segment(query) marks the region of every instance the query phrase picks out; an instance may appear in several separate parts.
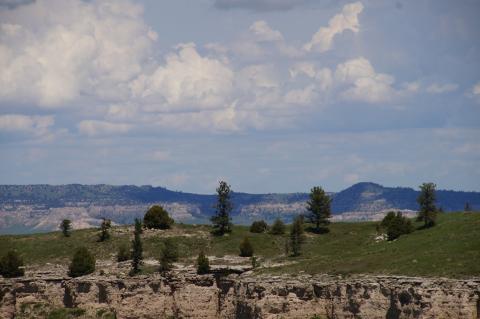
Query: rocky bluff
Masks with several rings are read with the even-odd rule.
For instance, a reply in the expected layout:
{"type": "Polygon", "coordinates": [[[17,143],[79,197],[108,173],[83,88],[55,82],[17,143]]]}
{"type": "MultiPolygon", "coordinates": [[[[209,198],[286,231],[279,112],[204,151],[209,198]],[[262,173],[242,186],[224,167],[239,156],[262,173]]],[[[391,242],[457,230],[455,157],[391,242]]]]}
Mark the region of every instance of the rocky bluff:
{"type": "Polygon", "coordinates": [[[131,278],[127,277],[89,276],[74,279],[43,275],[29,278],[9,279],[0,279],[0,318],[39,318],[50,310],[56,308],[80,308],[83,318],[310,318],[316,315],[322,318],[366,318],[370,319],[431,318],[480,319],[480,279],[458,280],[439,278],[426,278],[391,276],[357,276],[344,279],[330,276],[309,276],[305,275],[291,276],[253,275],[246,273],[240,275],[232,274],[227,276],[211,275],[196,275],[192,271],[164,276],[156,275],[131,278]]]}

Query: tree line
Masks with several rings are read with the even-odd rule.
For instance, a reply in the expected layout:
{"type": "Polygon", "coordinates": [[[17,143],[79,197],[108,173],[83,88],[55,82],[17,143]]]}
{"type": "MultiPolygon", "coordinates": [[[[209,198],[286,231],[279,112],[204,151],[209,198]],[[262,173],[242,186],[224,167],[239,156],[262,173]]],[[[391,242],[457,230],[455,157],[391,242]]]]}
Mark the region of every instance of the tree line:
{"type": "MultiPolygon", "coordinates": [[[[316,234],[324,234],[329,232],[332,199],[320,186],[315,186],[310,191],[308,200],[306,204],[306,214],[297,216],[292,222],[285,246],[285,255],[298,256],[302,253],[302,247],[305,241],[305,220],[314,226],[307,229],[316,234]]],[[[131,261],[131,275],[138,274],[141,270],[143,255],[142,235],[144,229],[170,229],[175,222],[163,207],[154,204],[145,214],[143,220],[135,219],[133,237],[130,246],[122,245],[118,248],[117,257],[117,262],[131,261]]],[[[220,181],[216,190],[217,198],[214,207],[215,211],[211,219],[213,236],[223,236],[233,231],[233,227],[231,215],[233,207],[231,186],[224,181],[220,181]]],[[[432,183],[423,183],[420,187],[420,194],[417,199],[419,206],[417,221],[423,222],[422,228],[429,228],[435,225],[438,210],[435,204],[435,193],[436,185],[432,183]]],[[[389,212],[378,226],[378,230],[385,230],[389,241],[393,240],[404,234],[412,233],[413,229],[411,221],[399,212],[389,212]]],[[[69,269],[69,275],[75,277],[91,273],[95,270],[95,256],[84,247],[80,247],[74,252],[69,269]]],[[[16,277],[24,275],[23,261],[17,251],[12,250],[0,259],[0,275],[7,277],[16,277]]],[[[174,240],[166,237],[160,250],[160,271],[166,271],[171,270],[174,262],[178,260],[178,248],[174,240]]],[[[283,221],[278,217],[270,227],[264,220],[253,222],[250,227],[250,233],[262,233],[268,231],[274,235],[284,235],[287,228],[283,221]]],[[[239,247],[239,256],[251,258],[253,267],[259,265],[248,237],[245,237],[239,247]]],[[[103,218],[99,228],[98,241],[103,242],[110,238],[111,220],[103,218]]],[[[202,249],[197,258],[197,272],[201,274],[208,273],[210,269],[208,258],[202,249]]],[[[72,224],[70,220],[64,218],[59,226],[64,237],[71,237],[72,224]]]]}

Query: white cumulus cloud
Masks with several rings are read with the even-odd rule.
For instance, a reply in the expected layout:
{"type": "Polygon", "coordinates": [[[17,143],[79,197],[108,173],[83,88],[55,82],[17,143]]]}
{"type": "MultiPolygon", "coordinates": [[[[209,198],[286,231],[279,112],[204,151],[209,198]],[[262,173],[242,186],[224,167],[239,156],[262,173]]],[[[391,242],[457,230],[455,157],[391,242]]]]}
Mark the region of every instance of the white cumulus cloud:
{"type": "Polygon", "coordinates": [[[386,102],[395,97],[397,93],[392,86],[395,80],[393,76],[386,74],[376,72],[370,62],[370,61],[363,57],[349,60],[338,65],[335,72],[335,80],[340,84],[348,85],[348,88],[342,93],[343,97],[350,100],[354,100],[372,103],[386,102]]]}
{"type": "Polygon", "coordinates": [[[150,54],[151,47],[157,36],[142,20],[143,8],[128,1],[117,1],[39,0],[31,4],[20,6],[15,9],[0,12],[0,70],[0,100],[19,101],[37,104],[44,107],[60,107],[83,96],[114,99],[124,96],[129,82],[140,73],[150,54]]]}
{"type": "Polygon", "coordinates": [[[266,21],[262,20],[260,20],[255,22],[250,26],[249,31],[254,35],[256,40],[258,41],[273,42],[277,41],[281,41],[284,39],[283,38],[282,34],[278,31],[273,29],[268,25],[266,21]]]}
{"type": "Polygon", "coordinates": [[[355,33],[359,32],[359,25],[358,15],[362,12],[364,7],[361,2],[354,2],[344,6],[341,13],[338,14],[331,18],[327,27],[321,27],[313,36],[310,42],[309,42],[304,45],[304,50],[309,51],[325,52],[331,49],[333,40],[336,35],[340,34],[346,30],[349,30],[355,33]]]}
{"type": "Polygon", "coordinates": [[[223,62],[214,58],[202,57],[197,51],[193,43],[178,45],[178,52],[169,54],[166,58],[166,64],[160,66],[150,75],[143,75],[133,82],[131,86],[134,97],[163,102],[163,109],[168,109],[172,106],[178,109],[179,107],[194,108],[217,108],[225,105],[227,99],[232,89],[232,83],[234,75],[233,71],[223,62]]]}

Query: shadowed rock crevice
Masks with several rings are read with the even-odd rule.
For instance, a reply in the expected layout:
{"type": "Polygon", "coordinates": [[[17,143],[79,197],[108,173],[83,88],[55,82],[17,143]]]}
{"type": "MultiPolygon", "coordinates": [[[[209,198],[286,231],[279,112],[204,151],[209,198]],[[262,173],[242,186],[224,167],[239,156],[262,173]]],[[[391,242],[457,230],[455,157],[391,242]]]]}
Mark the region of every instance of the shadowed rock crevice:
{"type": "MultiPolygon", "coordinates": [[[[53,308],[78,308],[85,312],[86,318],[95,318],[98,309],[109,309],[120,318],[160,318],[172,316],[176,318],[309,318],[315,315],[331,319],[347,318],[389,319],[412,318],[432,319],[440,317],[463,319],[479,318],[480,304],[478,292],[480,288],[480,279],[458,280],[385,276],[362,276],[343,279],[326,276],[271,276],[235,275],[223,276],[173,272],[162,278],[157,274],[151,277],[133,277],[111,279],[93,276],[58,280],[43,279],[0,279],[0,318],[14,318],[19,310],[37,304],[47,304],[53,308]]],[[[34,317],[25,317],[22,312],[22,318],[29,319],[34,317]]]]}

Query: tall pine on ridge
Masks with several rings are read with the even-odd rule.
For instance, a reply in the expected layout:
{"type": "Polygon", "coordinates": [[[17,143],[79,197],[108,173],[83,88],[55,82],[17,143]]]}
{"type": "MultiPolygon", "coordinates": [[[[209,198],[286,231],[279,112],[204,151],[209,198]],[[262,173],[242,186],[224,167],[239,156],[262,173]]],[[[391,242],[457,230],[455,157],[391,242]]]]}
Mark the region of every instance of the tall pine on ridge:
{"type": "Polygon", "coordinates": [[[216,213],[211,219],[213,226],[213,233],[217,235],[221,236],[232,231],[232,226],[230,214],[233,208],[231,201],[231,191],[230,186],[224,181],[220,181],[219,186],[216,190],[217,194],[217,202],[215,206],[216,213]]]}

